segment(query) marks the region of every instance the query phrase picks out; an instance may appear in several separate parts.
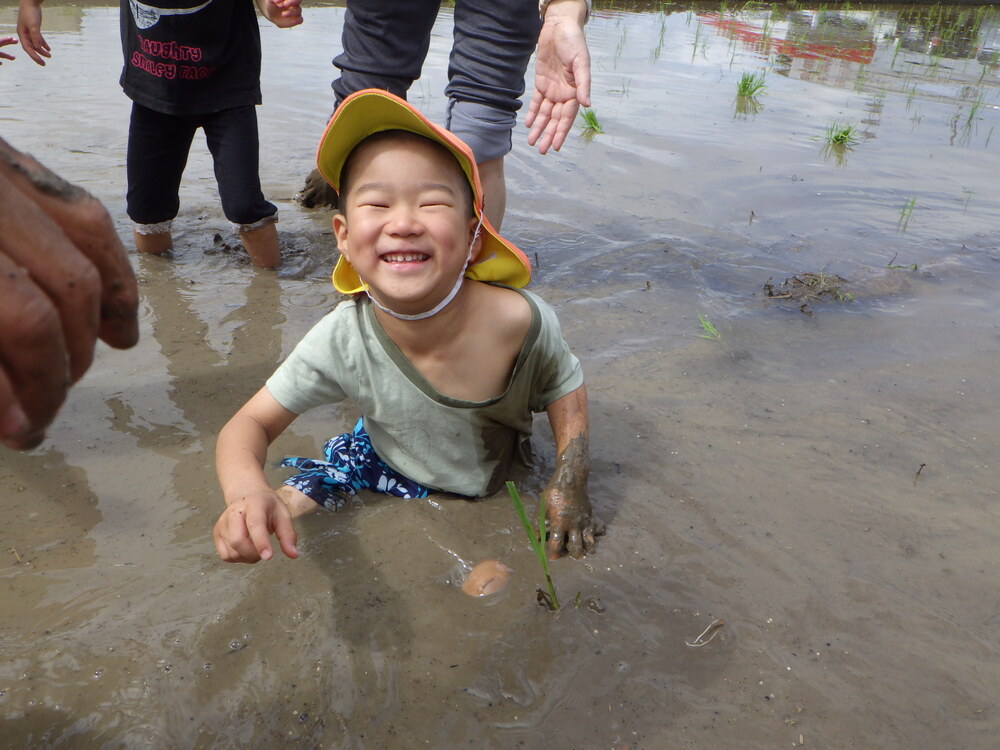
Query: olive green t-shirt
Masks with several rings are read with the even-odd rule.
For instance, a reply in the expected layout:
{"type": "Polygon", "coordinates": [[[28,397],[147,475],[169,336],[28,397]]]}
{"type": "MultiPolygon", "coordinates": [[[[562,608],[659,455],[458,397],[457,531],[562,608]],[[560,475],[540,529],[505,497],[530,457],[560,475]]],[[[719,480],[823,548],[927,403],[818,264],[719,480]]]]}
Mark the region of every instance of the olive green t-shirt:
{"type": "Polygon", "coordinates": [[[501,487],[513,462],[524,457],[532,427],[532,413],[544,411],[549,404],[583,385],[581,365],[564,340],[553,308],[526,290],[517,290],[530,304],[532,320],[505,393],[493,400],[474,402],[451,398],[434,390],[385,333],[366,297],[344,301],[310,330],[265,384],[269,392],[285,408],[299,415],[316,406],[350,399],[363,409],[365,427],[379,456],[395,470],[426,487],[468,496],[490,495],[501,487]]]}

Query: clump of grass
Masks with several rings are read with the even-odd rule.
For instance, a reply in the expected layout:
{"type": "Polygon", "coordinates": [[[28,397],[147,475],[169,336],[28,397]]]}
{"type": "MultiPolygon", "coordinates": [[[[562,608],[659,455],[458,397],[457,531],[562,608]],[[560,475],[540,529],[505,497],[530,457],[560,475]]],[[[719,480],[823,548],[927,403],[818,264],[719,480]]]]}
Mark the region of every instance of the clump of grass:
{"type": "Polygon", "coordinates": [[[827,127],[824,138],[825,142],[832,146],[837,146],[849,149],[861,142],[861,138],[858,132],[856,126],[846,123],[833,122],[827,127]]]}
{"type": "Polygon", "coordinates": [[[699,311],[698,316],[699,321],[704,333],[696,335],[699,337],[715,341],[722,341],[722,335],[710,320],[701,313],[699,311]]]}
{"type": "Polygon", "coordinates": [[[544,495],[539,497],[539,508],[537,533],[532,527],[518,492],[513,482],[507,480],[506,487],[519,519],[528,537],[528,541],[538,560],[545,578],[548,590],[547,594],[539,589],[539,602],[546,606],[552,611],[557,610],[559,606],[554,587],[550,574],[544,546],[545,532],[545,514],[546,504],[544,495]]]}
{"type": "Polygon", "coordinates": [[[585,108],[580,113],[580,117],[583,123],[583,132],[591,136],[605,133],[594,110],[590,108],[585,108]]]}
{"type": "Polygon", "coordinates": [[[750,98],[756,97],[763,93],[766,88],[765,77],[764,73],[754,73],[744,72],[741,76],[737,84],[737,96],[741,97],[750,98]]]}

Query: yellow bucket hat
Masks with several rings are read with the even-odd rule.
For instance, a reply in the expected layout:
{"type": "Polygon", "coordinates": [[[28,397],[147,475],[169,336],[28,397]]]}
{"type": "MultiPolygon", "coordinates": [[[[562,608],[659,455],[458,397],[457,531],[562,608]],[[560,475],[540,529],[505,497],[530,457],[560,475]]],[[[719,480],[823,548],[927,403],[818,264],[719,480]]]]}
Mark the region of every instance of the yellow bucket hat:
{"type": "MultiPolygon", "coordinates": [[[[454,134],[432,123],[404,100],[386,91],[375,89],[366,89],[355,93],[343,100],[331,118],[321,139],[317,153],[317,166],[324,179],[339,193],[341,171],[348,156],[361,141],[376,133],[389,130],[407,131],[427,138],[442,145],[454,155],[472,187],[474,214],[482,223],[480,252],[467,267],[465,276],[470,279],[500,283],[514,287],[524,287],[530,280],[530,262],[523,252],[497,232],[483,214],[483,194],[476,162],[470,148],[454,134]]],[[[364,291],[364,284],[346,258],[341,254],[333,273],[333,285],[340,293],[351,294],[364,291]]]]}

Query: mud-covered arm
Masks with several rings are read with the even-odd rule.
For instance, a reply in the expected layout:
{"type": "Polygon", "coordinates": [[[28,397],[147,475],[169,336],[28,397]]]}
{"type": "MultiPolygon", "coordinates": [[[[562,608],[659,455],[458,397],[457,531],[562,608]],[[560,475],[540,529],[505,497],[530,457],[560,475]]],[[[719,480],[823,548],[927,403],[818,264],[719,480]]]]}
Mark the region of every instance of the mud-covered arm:
{"type": "Polygon", "coordinates": [[[582,386],[551,403],[546,410],[555,439],[557,455],[555,469],[543,493],[547,504],[548,533],[547,552],[550,559],[558,558],[564,549],[576,559],[596,550],[595,537],[604,533],[604,524],[593,513],[588,495],[589,463],[589,444],[588,407],[586,388],[582,386]]]}

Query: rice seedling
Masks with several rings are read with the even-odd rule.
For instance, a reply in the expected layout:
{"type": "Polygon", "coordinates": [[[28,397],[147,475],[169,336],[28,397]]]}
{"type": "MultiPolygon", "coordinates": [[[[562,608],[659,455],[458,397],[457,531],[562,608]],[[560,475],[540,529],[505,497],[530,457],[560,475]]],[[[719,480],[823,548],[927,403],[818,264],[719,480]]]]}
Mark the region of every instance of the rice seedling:
{"type": "Polygon", "coordinates": [[[975,193],[972,191],[967,189],[963,189],[962,193],[963,197],[963,215],[965,215],[972,197],[975,193]]]}
{"type": "Polygon", "coordinates": [[[722,341],[722,335],[710,320],[701,313],[699,311],[698,316],[699,322],[704,332],[701,334],[697,334],[699,337],[715,341],[722,341]]]}
{"type": "Polygon", "coordinates": [[[580,117],[583,122],[582,131],[586,134],[591,136],[605,133],[594,110],[590,108],[586,108],[580,111],[580,117]]]}
{"type": "Polygon", "coordinates": [[[529,543],[538,560],[545,578],[548,591],[544,592],[539,588],[539,602],[547,607],[551,611],[557,610],[559,606],[554,587],[550,574],[544,545],[545,535],[545,514],[546,504],[544,495],[539,497],[539,507],[537,533],[532,527],[518,492],[513,482],[507,480],[506,487],[518,517],[528,537],[529,543]]]}
{"type": "Polygon", "coordinates": [[[740,97],[750,98],[755,97],[763,93],[766,88],[765,76],[764,73],[757,73],[743,72],[737,84],[737,96],[740,97]]]}
{"type": "Polygon", "coordinates": [[[856,145],[862,140],[858,132],[856,126],[845,123],[833,122],[826,128],[824,139],[827,144],[841,146],[849,149],[856,145]]]}
{"type": "Polygon", "coordinates": [[[855,93],[861,94],[864,90],[865,84],[867,80],[867,73],[865,68],[863,65],[859,70],[855,77],[854,86],[855,93]]]}
{"type": "Polygon", "coordinates": [[[898,255],[897,252],[887,264],[885,268],[889,269],[906,270],[914,271],[918,270],[918,264],[915,263],[911,264],[896,264],[895,261],[898,255]]]}
{"type": "Polygon", "coordinates": [[[986,91],[980,91],[980,92],[975,100],[972,104],[966,121],[966,126],[971,125],[973,121],[982,107],[985,99],[986,91]]]}
{"type": "Polygon", "coordinates": [[[617,69],[618,64],[621,59],[624,49],[626,48],[628,35],[628,27],[625,27],[621,34],[615,51],[614,60],[614,68],[617,69]]]}
{"type": "Polygon", "coordinates": [[[630,93],[630,87],[631,79],[623,79],[620,87],[615,89],[609,89],[608,93],[620,96],[621,97],[628,97],[630,93]]]}
{"type": "Polygon", "coordinates": [[[897,233],[904,233],[907,231],[908,223],[915,207],[916,203],[916,197],[910,197],[904,205],[901,211],[900,217],[897,226],[897,233]]]}
{"type": "Polygon", "coordinates": [[[650,62],[654,63],[657,62],[661,55],[665,42],[665,36],[667,27],[666,22],[666,16],[662,16],[657,46],[650,52],[650,62]]]}

